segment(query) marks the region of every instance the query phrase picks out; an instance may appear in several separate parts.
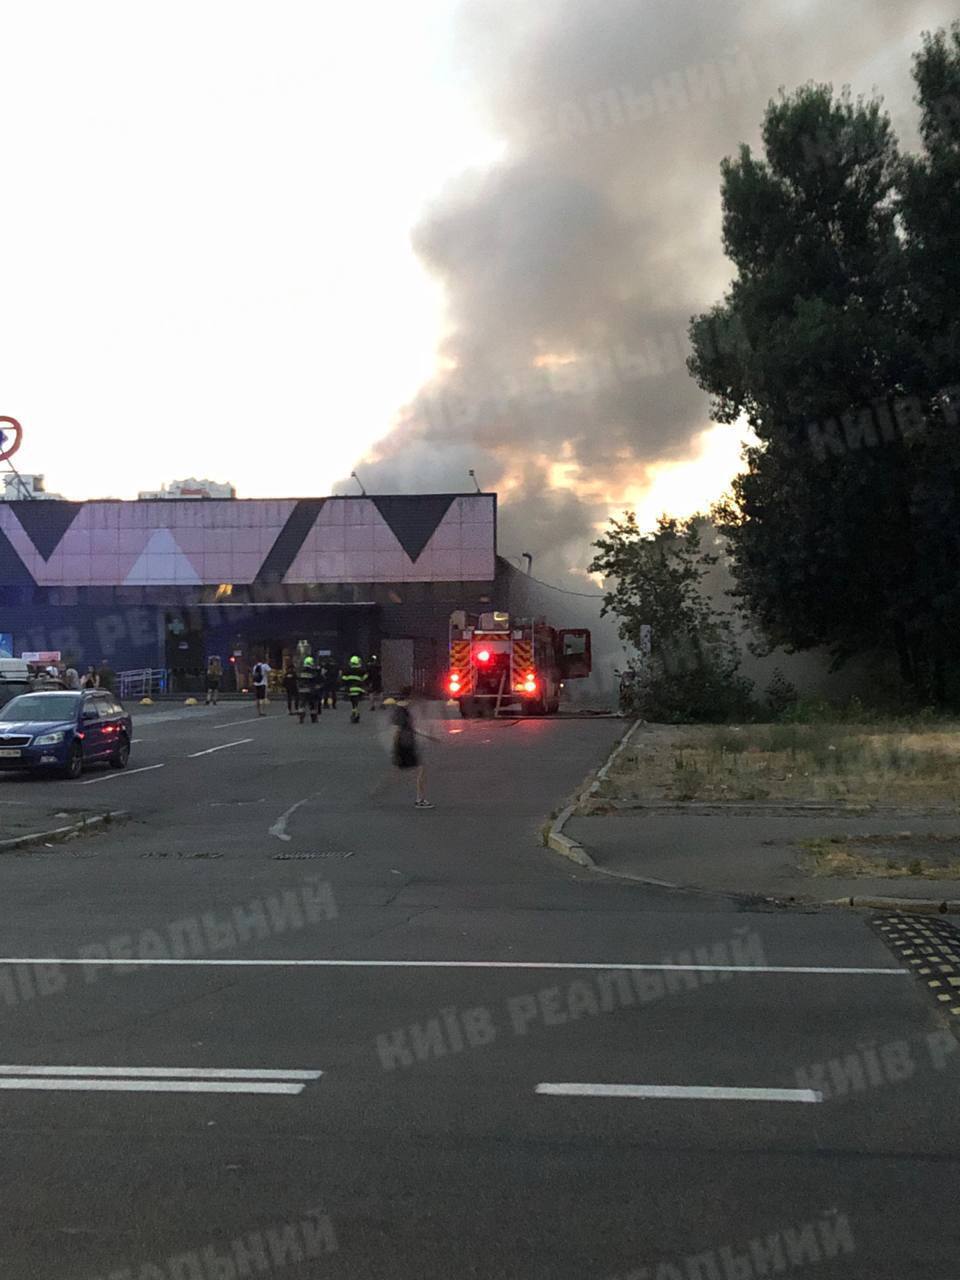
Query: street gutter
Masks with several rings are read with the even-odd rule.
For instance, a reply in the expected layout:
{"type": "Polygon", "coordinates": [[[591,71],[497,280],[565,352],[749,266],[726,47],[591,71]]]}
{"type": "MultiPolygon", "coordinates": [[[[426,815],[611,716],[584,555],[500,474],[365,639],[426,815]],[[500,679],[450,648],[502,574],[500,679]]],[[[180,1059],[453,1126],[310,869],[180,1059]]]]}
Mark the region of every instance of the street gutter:
{"type": "Polygon", "coordinates": [[[45,842],[61,842],[75,835],[81,834],[90,828],[109,824],[127,816],[127,811],[110,811],[104,814],[82,819],[75,823],[47,831],[31,833],[10,839],[0,841],[0,853],[13,851],[19,848],[45,842]]]}
{"type": "Polygon", "coordinates": [[[607,776],[612,765],[626,747],[634,732],[642,722],[636,719],[628,728],[600,768],[589,779],[581,791],[553,820],[548,827],[545,838],[546,846],[588,869],[607,874],[578,842],[564,835],[563,828],[590,794],[595,794],[607,776]]]}

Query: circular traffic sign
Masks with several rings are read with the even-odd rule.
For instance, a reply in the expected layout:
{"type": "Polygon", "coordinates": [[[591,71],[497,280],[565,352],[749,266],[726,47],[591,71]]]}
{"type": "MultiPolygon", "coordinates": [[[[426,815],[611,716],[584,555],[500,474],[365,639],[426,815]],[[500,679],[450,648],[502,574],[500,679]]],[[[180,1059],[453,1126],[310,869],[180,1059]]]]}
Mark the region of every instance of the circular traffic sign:
{"type": "Polygon", "coordinates": [[[22,428],[19,422],[12,417],[0,415],[0,462],[5,461],[14,455],[20,447],[22,440],[22,428]],[[4,429],[3,424],[9,424],[12,431],[4,429]]]}

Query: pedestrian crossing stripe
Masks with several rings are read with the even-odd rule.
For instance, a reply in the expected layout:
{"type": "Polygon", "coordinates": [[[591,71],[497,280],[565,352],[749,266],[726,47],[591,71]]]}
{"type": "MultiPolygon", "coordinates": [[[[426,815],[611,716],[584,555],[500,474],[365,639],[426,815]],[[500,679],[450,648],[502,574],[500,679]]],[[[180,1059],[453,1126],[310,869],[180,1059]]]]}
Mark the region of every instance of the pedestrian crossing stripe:
{"type": "Polygon", "coordinates": [[[954,924],[942,919],[890,914],[873,918],[870,922],[897,957],[910,967],[935,998],[939,1006],[949,1006],[949,1014],[960,1020],[960,1005],[956,1004],[957,991],[960,987],[960,932],[954,924]]]}

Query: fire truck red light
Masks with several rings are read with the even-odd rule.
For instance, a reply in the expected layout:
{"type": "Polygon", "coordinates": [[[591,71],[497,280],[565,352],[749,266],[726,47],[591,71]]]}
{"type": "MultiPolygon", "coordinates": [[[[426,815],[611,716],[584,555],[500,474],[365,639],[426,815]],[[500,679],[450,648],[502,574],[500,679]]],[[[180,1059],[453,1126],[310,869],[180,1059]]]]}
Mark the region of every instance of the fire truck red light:
{"type": "Polygon", "coordinates": [[[476,654],[479,663],[486,663],[490,661],[491,656],[490,651],[483,649],[476,654]]]}

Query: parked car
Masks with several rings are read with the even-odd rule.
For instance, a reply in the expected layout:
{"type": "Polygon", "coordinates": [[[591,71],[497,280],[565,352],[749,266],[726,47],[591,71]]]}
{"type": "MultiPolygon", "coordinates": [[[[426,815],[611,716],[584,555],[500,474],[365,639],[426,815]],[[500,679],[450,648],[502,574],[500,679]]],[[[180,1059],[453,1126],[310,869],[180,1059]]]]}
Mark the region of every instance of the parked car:
{"type": "Polygon", "coordinates": [[[102,690],[76,692],[53,689],[47,691],[23,693],[9,701],[0,713],[0,770],[43,770],[58,772],[71,779],[79,777],[87,763],[102,762],[118,769],[125,768],[129,760],[133,721],[114,695],[102,690]]]}
{"type": "Polygon", "coordinates": [[[25,661],[17,659],[0,659],[0,712],[13,698],[25,693],[50,689],[62,689],[66,687],[64,681],[58,677],[52,677],[44,670],[38,671],[25,661]]]}

